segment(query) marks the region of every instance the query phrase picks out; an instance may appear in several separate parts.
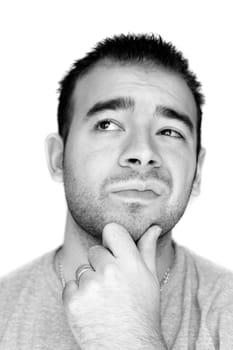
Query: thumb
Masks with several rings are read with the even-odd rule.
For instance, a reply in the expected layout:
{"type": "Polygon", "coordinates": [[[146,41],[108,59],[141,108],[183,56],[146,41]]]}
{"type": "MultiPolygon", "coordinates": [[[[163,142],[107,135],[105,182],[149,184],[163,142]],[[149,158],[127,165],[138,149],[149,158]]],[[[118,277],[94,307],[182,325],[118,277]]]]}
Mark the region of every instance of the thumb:
{"type": "Polygon", "coordinates": [[[146,231],[140,239],[137,244],[138,249],[147,267],[151,272],[154,276],[156,279],[157,277],[156,264],[156,254],[157,240],[162,230],[159,226],[152,226],[146,231]]]}

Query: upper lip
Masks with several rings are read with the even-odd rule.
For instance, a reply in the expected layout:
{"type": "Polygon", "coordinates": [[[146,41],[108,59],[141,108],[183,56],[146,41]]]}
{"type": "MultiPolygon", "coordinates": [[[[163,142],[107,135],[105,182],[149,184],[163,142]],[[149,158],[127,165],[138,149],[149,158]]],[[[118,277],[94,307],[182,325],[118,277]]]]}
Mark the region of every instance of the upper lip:
{"type": "Polygon", "coordinates": [[[162,183],[159,181],[160,182],[154,181],[148,182],[130,181],[132,182],[124,183],[119,183],[111,186],[111,192],[115,192],[131,190],[144,191],[150,190],[154,192],[155,194],[159,195],[163,192],[164,186],[160,184],[162,183]]]}

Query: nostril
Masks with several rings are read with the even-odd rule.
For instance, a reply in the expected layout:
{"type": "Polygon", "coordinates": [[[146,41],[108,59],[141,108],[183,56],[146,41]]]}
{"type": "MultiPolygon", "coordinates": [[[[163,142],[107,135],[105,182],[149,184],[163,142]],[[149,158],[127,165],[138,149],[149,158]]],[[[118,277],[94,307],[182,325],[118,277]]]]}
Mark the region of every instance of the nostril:
{"type": "MultiPolygon", "coordinates": [[[[134,164],[142,164],[142,163],[139,159],[135,158],[129,158],[128,161],[129,163],[134,164]]],[[[154,163],[154,160],[149,160],[148,163],[150,165],[154,165],[155,161],[154,163]]]]}
{"type": "Polygon", "coordinates": [[[135,163],[140,163],[140,160],[139,160],[135,158],[131,158],[128,160],[130,163],[137,164],[135,163]]]}

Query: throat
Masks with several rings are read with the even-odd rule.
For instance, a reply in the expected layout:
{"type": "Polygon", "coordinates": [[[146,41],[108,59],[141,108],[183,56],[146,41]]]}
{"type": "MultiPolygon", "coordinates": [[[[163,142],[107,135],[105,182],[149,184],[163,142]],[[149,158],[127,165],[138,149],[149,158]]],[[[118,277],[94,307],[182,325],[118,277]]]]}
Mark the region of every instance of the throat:
{"type": "Polygon", "coordinates": [[[172,239],[172,234],[173,233],[169,232],[164,235],[158,239],[157,246],[157,250],[156,257],[157,261],[156,262],[158,278],[161,283],[166,278],[166,274],[168,270],[169,272],[169,276],[175,262],[175,249],[174,242],[172,239]]]}

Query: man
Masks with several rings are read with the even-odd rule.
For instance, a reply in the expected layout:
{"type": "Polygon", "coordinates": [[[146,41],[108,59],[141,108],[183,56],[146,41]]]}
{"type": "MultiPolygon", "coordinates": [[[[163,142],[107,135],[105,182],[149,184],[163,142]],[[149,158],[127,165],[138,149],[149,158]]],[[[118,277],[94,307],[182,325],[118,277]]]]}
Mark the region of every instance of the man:
{"type": "Polygon", "coordinates": [[[175,243],[172,237],[172,230],[183,214],[191,195],[197,195],[200,189],[201,173],[205,152],[201,145],[201,122],[204,99],[198,79],[189,69],[187,61],[172,44],[152,35],[121,35],[104,40],[83,58],[76,62],[61,82],[58,111],[58,122],[59,134],[51,134],[46,138],[47,156],[49,169],[54,180],[63,182],[68,208],[64,244],[57,250],[49,253],[2,279],[0,286],[0,302],[1,310],[0,325],[1,349],[82,349],[86,350],[101,349],[233,349],[233,278],[232,273],[211,263],[175,243]]]}

